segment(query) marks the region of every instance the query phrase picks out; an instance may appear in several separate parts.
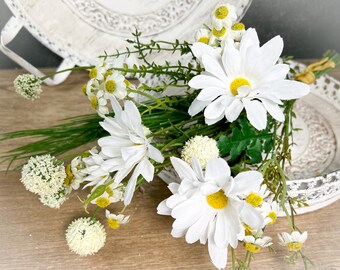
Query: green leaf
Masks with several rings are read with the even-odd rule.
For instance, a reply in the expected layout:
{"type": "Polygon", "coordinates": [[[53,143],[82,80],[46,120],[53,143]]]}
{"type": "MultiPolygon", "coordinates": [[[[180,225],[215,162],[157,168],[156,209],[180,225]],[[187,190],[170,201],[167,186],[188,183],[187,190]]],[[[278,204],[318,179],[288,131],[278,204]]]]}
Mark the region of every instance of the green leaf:
{"type": "Polygon", "coordinates": [[[261,162],[263,152],[268,152],[272,149],[273,145],[272,137],[273,135],[269,130],[257,131],[254,127],[250,125],[248,120],[244,118],[241,118],[231,126],[231,132],[228,136],[224,135],[220,136],[217,145],[219,149],[221,157],[225,156],[230,155],[230,160],[233,161],[237,158],[243,153],[247,155],[250,159],[250,163],[257,163],[261,162]]]}

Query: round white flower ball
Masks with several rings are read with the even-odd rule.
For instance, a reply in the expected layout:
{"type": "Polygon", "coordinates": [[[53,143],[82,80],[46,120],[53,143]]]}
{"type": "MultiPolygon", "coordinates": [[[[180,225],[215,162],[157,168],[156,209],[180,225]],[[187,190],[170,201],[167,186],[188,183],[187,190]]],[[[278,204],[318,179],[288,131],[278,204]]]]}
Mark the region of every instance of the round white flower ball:
{"type": "Polygon", "coordinates": [[[201,166],[204,170],[209,160],[214,158],[218,158],[219,156],[219,151],[217,147],[217,142],[213,139],[212,139],[207,136],[203,136],[199,135],[192,138],[186,142],[182,150],[181,155],[182,159],[191,165],[192,156],[193,157],[197,158],[200,163],[201,166]]]}
{"type": "Polygon", "coordinates": [[[68,198],[68,196],[67,196],[69,193],[67,188],[64,184],[58,191],[57,193],[52,194],[48,195],[44,195],[40,197],[40,200],[44,205],[49,207],[58,209],[68,198]]]}
{"type": "Polygon", "coordinates": [[[88,217],[89,218],[79,218],[73,221],[68,227],[66,231],[66,239],[70,250],[81,256],[92,255],[100,250],[104,246],[106,239],[106,233],[103,225],[98,221],[96,221],[88,217]]]}
{"type": "Polygon", "coordinates": [[[59,161],[54,157],[50,155],[42,155],[36,156],[30,158],[27,164],[23,165],[21,181],[27,189],[33,193],[38,194],[41,196],[50,195],[57,193],[61,188],[63,186],[66,175],[65,168],[62,162],[59,161]]]}
{"type": "Polygon", "coordinates": [[[20,75],[13,81],[14,87],[16,92],[26,99],[30,100],[34,100],[40,97],[41,92],[42,94],[41,84],[41,80],[37,77],[35,75],[29,74],[22,74],[24,75],[20,75]]]}

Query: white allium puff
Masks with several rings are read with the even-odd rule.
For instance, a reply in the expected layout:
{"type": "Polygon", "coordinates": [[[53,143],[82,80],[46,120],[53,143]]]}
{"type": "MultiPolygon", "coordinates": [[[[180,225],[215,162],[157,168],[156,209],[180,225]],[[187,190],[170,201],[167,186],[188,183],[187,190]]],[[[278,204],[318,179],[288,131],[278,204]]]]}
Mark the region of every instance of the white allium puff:
{"type": "Polygon", "coordinates": [[[207,136],[200,136],[200,135],[192,138],[185,143],[185,145],[182,150],[181,155],[182,159],[189,164],[192,165],[191,160],[192,162],[192,157],[195,157],[199,162],[202,168],[205,169],[205,168],[207,164],[211,159],[218,158],[219,156],[219,150],[217,147],[217,142],[213,139],[212,139],[207,136]]]}
{"type": "Polygon", "coordinates": [[[34,156],[29,159],[28,163],[23,166],[22,173],[21,181],[24,185],[27,190],[33,193],[38,194],[41,196],[54,194],[58,192],[63,185],[66,174],[64,165],[54,157],[50,155],[40,155],[38,156],[34,156]]]}
{"type": "Polygon", "coordinates": [[[42,92],[41,85],[41,81],[39,78],[32,74],[22,74],[24,75],[19,75],[13,82],[15,90],[18,94],[25,98],[25,99],[32,100],[32,101],[40,97],[40,95],[42,92]]]}
{"type": "Polygon", "coordinates": [[[67,194],[68,196],[69,192],[66,186],[64,184],[58,191],[57,193],[52,194],[48,195],[44,195],[40,197],[40,201],[44,204],[43,205],[53,208],[59,209],[62,204],[68,199],[67,194]]]}
{"type": "Polygon", "coordinates": [[[92,255],[96,253],[104,246],[106,239],[106,233],[104,227],[101,223],[90,218],[86,218],[82,217],[84,218],[79,218],[73,221],[68,227],[66,231],[66,239],[70,250],[81,256],[92,255]]]}

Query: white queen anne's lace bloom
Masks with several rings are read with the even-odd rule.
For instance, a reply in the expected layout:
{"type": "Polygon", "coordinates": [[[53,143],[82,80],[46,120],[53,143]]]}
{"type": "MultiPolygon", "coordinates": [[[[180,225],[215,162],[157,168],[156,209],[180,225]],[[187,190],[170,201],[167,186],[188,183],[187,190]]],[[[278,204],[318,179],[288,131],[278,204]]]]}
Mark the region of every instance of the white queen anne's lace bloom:
{"type": "Polygon", "coordinates": [[[261,229],[264,221],[260,213],[254,208],[244,201],[240,199],[240,196],[258,188],[263,179],[260,173],[253,171],[243,172],[237,175],[235,178],[231,177],[230,169],[226,161],[220,158],[210,160],[207,165],[205,172],[203,172],[199,162],[193,157],[192,168],[185,162],[177,158],[171,158],[171,161],[181,180],[180,184],[172,183],[168,186],[173,195],[159,204],[157,213],[171,216],[176,219],[173,224],[172,236],[177,237],[185,236],[187,243],[193,243],[199,240],[204,245],[208,240],[208,248],[211,259],[214,265],[218,268],[225,268],[227,261],[228,246],[236,248],[239,240],[244,239],[244,230],[242,222],[247,224],[255,229],[261,229]]]}
{"type": "Polygon", "coordinates": [[[66,231],[66,239],[70,250],[81,256],[91,255],[98,252],[104,245],[106,240],[106,233],[104,227],[101,223],[90,218],[80,218],[73,221],[68,227],[66,231]]]}
{"type": "Polygon", "coordinates": [[[204,53],[196,53],[197,49],[192,51],[203,64],[206,72],[195,77],[190,80],[189,85],[193,88],[202,89],[189,108],[189,115],[195,115],[205,108],[204,114],[207,125],[213,124],[225,117],[230,122],[235,121],[238,117],[243,109],[245,109],[249,120],[252,125],[259,130],[266,128],[267,122],[267,112],[278,121],[284,121],[284,115],[280,106],[283,100],[296,99],[308,94],[310,90],[309,86],[301,82],[286,80],[286,76],[289,71],[289,66],[285,64],[276,64],[282,52],[283,46],[283,41],[281,37],[276,36],[261,47],[255,29],[248,29],[241,40],[239,50],[233,46],[225,45],[222,56],[216,54],[209,46],[202,43],[198,44],[200,48],[205,47],[204,53]]]}
{"type": "Polygon", "coordinates": [[[38,156],[34,156],[29,159],[28,163],[23,166],[22,173],[21,182],[23,183],[27,190],[33,193],[38,194],[41,196],[45,195],[49,195],[57,193],[64,183],[64,179],[66,178],[66,174],[64,165],[54,157],[50,155],[42,155],[38,156]]]}
{"type": "Polygon", "coordinates": [[[40,97],[40,95],[42,92],[41,85],[41,81],[39,78],[32,74],[22,74],[24,75],[19,75],[14,81],[14,87],[16,92],[26,99],[30,100],[34,100],[40,97]]]}
{"type": "Polygon", "coordinates": [[[130,101],[125,101],[124,106],[124,111],[113,96],[111,99],[113,109],[115,114],[114,118],[110,117],[106,117],[100,124],[105,130],[109,132],[110,136],[99,139],[98,143],[101,148],[101,152],[104,156],[104,160],[100,167],[103,171],[116,172],[114,178],[116,183],[120,183],[132,171],[126,190],[124,197],[124,202],[127,206],[131,201],[138,176],[142,175],[146,181],[152,181],[154,174],[154,167],[149,159],[162,163],[164,159],[160,151],[149,143],[149,139],[146,137],[142,123],[140,114],[135,104],[130,101]]]}
{"type": "Polygon", "coordinates": [[[69,189],[64,185],[56,192],[57,193],[47,195],[43,195],[40,197],[40,201],[46,206],[53,208],[59,209],[62,204],[68,199],[68,194],[69,194],[71,190],[69,189]]]}
{"type": "Polygon", "coordinates": [[[192,138],[186,142],[181,152],[181,155],[182,159],[191,165],[192,158],[194,157],[198,159],[202,168],[205,169],[206,166],[209,160],[219,157],[219,150],[217,147],[217,142],[213,139],[212,139],[207,136],[199,136],[199,135],[192,138]]]}

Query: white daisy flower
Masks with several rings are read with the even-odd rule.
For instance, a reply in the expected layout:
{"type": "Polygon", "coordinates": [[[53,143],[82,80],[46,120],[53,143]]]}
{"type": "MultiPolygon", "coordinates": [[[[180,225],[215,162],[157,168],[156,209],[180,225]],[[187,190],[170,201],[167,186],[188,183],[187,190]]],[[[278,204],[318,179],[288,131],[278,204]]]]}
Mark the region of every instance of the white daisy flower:
{"type": "Polygon", "coordinates": [[[286,246],[289,250],[290,251],[295,252],[301,250],[302,247],[304,242],[306,241],[308,236],[307,231],[306,231],[301,234],[301,233],[297,231],[293,231],[291,234],[284,232],[280,234],[278,234],[279,239],[282,246],[286,246]]]}
{"type": "MultiPolygon", "coordinates": [[[[69,165],[70,166],[69,169],[73,177],[72,181],[69,184],[69,185],[73,190],[77,190],[79,188],[80,184],[84,182],[84,177],[87,175],[81,171],[86,167],[85,163],[84,163],[81,156],[77,156],[79,157],[74,158],[69,165]]],[[[68,172],[68,170],[66,167],[66,172],[68,172]]]]}
{"type": "Polygon", "coordinates": [[[276,201],[271,201],[273,202],[263,202],[260,208],[260,210],[265,219],[265,225],[271,224],[270,225],[274,224],[277,220],[277,216],[280,210],[280,206],[279,205],[276,201]]]}
{"type": "Polygon", "coordinates": [[[85,169],[81,170],[81,172],[87,175],[84,179],[85,182],[89,182],[83,187],[85,188],[93,185],[93,189],[97,188],[96,187],[105,183],[109,180],[110,172],[101,168],[101,166],[104,162],[105,154],[104,156],[102,152],[98,153],[95,148],[95,150],[93,150],[93,149],[88,152],[91,154],[89,157],[83,158],[83,162],[85,163],[86,167],[85,169]]]}
{"type": "Polygon", "coordinates": [[[221,48],[217,47],[213,47],[204,43],[200,42],[195,42],[191,47],[191,49],[193,53],[203,67],[204,67],[204,62],[203,64],[202,59],[203,55],[207,54],[213,57],[217,60],[221,57],[221,52],[222,54],[221,48]]]}
{"type": "Polygon", "coordinates": [[[239,42],[240,42],[245,32],[245,25],[243,23],[239,22],[237,23],[236,23],[232,26],[231,30],[231,34],[234,40],[234,41],[239,42]]]}
{"type": "Polygon", "coordinates": [[[105,216],[106,216],[109,227],[113,229],[117,229],[119,228],[121,224],[125,224],[129,222],[129,220],[130,216],[126,216],[122,214],[115,215],[115,214],[110,213],[110,211],[106,210],[105,212],[105,216]]]}
{"type": "Polygon", "coordinates": [[[112,71],[110,75],[108,75],[103,83],[103,87],[105,91],[104,94],[104,98],[109,100],[111,96],[115,96],[118,99],[124,99],[127,95],[126,85],[125,81],[125,77],[118,72],[116,71],[112,71]]]}
{"type": "Polygon", "coordinates": [[[107,73],[110,66],[105,62],[99,64],[90,70],[89,74],[89,78],[91,79],[95,79],[99,81],[103,81],[108,73],[107,73]]]}
{"type": "Polygon", "coordinates": [[[40,197],[40,201],[46,206],[53,208],[59,209],[62,204],[68,199],[68,195],[70,191],[67,187],[66,185],[63,185],[56,193],[47,195],[43,195],[40,197]]]}
{"type": "Polygon", "coordinates": [[[208,44],[210,39],[211,33],[212,32],[208,29],[204,27],[203,27],[199,29],[198,29],[195,34],[195,40],[196,42],[200,42],[206,44],[208,44]]]}
{"type": "Polygon", "coordinates": [[[263,184],[256,190],[254,190],[244,196],[245,201],[254,207],[256,207],[260,206],[263,202],[263,201],[270,193],[270,192],[267,187],[267,185],[263,184]]]}
{"type": "Polygon", "coordinates": [[[111,97],[111,103],[115,114],[114,118],[110,117],[105,117],[104,121],[100,123],[103,128],[110,133],[110,136],[99,139],[98,143],[101,148],[102,153],[106,156],[104,161],[101,166],[102,170],[110,172],[116,172],[114,178],[116,183],[120,183],[130,172],[133,172],[129,179],[124,198],[125,206],[131,202],[138,176],[142,175],[146,181],[151,182],[154,176],[154,167],[149,159],[151,159],[159,163],[163,162],[164,158],[158,149],[151,145],[144,132],[140,114],[135,104],[130,101],[125,101],[123,110],[115,98],[111,97]]]}
{"type": "Polygon", "coordinates": [[[207,136],[201,136],[199,135],[192,138],[186,142],[181,152],[181,158],[185,161],[191,165],[192,158],[194,157],[198,159],[202,168],[205,169],[206,166],[208,161],[214,158],[218,158],[219,156],[219,150],[217,147],[217,142],[213,139],[212,139],[207,136]]]}
{"type": "Polygon", "coordinates": [[[57,193],[64,183],[66,176],[65,168],[62,162],[59,161],[54,157],[50,155],[41,155],[37,156],[34,156],[29,159],[27,164],[24,165],[22,169],[22,174],[21,181],[24,185],[27,190],[31,192],[42,196],[45,195],[49,195],[57,193]]]}
{"type": "Polygon", "coordinates": [[[231,28],[232,24],[237,20],[236,8],[228,3],[224,2],[220,2],[215,8],[212,15],[212,23],[213,27],[217,30],[221,30],[223,27],[227,28],[231,28]]]}
{"type": "Polygon", "coordinates": [[[172,196],[160,203],[157,209],[159,214],[170,215],[176,219],[173,224],[172,236],[177,237],[185,236],[187,243],[193,243],[199,240],[201,244],[205,244],[208,240],[208,248],[211,259],[214,265],[218,268],[225,268],[227,261],[228,246],[236,248],[239,240],[244,239],[244,230],[241,222],[248,224],[255,229],[261,229],[264,221],[260,213],[248,204],[241,200],[239,196],[258,188],[263,179],[261,174],[255,171],[249,171],[238,174],[235,178],[231,177],[230,169],[226,161],[220,158],[210,160],[204,173],[197,159],[193,158],[191,167],[185,162],[177,158],[172,157],[171,162],[181,180],[180,184],[170,184],[169,188],[173,194],[172,196]]]}
{"type": "Polygon", "coordinates": [[[256,238],[253,236],[245,236],[243,240],[246,250],[250,251],[252,253],[257,253],[263,248],[268,247],[274,243],[270,242],[272,241],[272,238],[267,236],[261,236],[256,238]]]}
{"type": "Polygon", "coordinates": [[[100,222],[88,217],[89,218],[79,218],[73,221],[68,227],[66,231],[66,239],[70,250],[81,256],[93,255],[99,251],[104,245],[106,240],[106,233],[104,227],[100,222]]]}
{"type": "Polygon", "coordinates": [[[40,97],[41,92],[42,94],[41,83],[42,83],[40,79],[34,75],[32,74],[23,74],[23,75],[16,76],[18,77],[13,82],[15,90],[18,94],[25,98],[25,99],[32,100],[32,101],[40,97]]]}
{"type": "Polygon", "coordinates": [[[104,117],[105,117],[105,115],[109,114],[109,110],[107,105],[107,101],[104,96],[104,92],[103,91],[99,91],[94,95],[88,95],[88,97],[91,103],[91,107],[96,110],[99,116],[104,117]]]}
{"type": "MultiPolygon", "coordinates": [[[[204,114],[206,123],[209,125],[214,124],[225,117],[230,122],[235,121],[245,107],[248,119],[253,126],[259,130],[266,128],[267,122],[267,112],[278,121],[284,121],[284,115],[280,106],[284,100],[296,99],[308,94],[310,90],[309,86],[301,82],[286,80],[286,76],[289,71],[289,66],[285,64],[276,64],[283,49],[283,40],[280,36],[274,37],[260,48],[258,37],[255,29],[248,29],[241,41],[239,51],[233,46],[225,46],[222,56],[216,58],[216,54],[209,53],[207,47],[204,54],[198,54],[196,58],[201,59],[206,72],[192,78],[188,84],[193,88],[202,89],[199,94],[189,108],[189,114],[194,116],[205,108],[204,114]]],[[[205,45],[201,43],[201,48],[205,45]]]]}
{"type": "Polygon", "coordinates": [[[108,206],[112,203],[119,202],[117,201],[122,201],[123,199],[125,188],[122,184],[113,183],[106,187],[105,191],[102,195],[91,201],[92,204],[96,204],[98,206],[102,208],[106,208],[108,206]]]}

